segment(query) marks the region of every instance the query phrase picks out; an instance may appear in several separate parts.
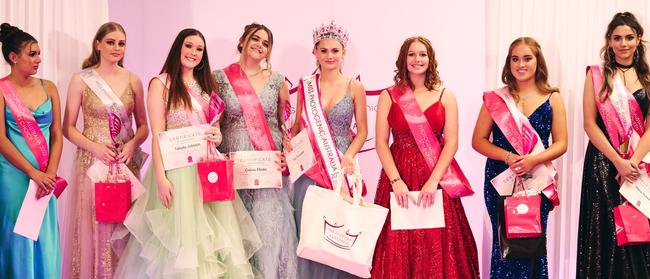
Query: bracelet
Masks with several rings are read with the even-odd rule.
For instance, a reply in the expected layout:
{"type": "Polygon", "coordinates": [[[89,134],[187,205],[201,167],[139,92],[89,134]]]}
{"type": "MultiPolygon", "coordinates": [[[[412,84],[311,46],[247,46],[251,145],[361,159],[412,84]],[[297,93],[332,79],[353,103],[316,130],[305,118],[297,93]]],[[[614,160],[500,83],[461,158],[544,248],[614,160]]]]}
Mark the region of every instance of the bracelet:
{"type": "Polygon", "coordinates": [[[390,184],[392,185],[398,181],[401,181],[402,180],[401,177],[397,176],[399,177],[397,177],[389,181],[390,184]]]}
{"type": "Polygon", "coordinates": [[[513,153],[509,151],[505,158],[504,162],[508,165],[509,165],[509,160],[513,153]]]}

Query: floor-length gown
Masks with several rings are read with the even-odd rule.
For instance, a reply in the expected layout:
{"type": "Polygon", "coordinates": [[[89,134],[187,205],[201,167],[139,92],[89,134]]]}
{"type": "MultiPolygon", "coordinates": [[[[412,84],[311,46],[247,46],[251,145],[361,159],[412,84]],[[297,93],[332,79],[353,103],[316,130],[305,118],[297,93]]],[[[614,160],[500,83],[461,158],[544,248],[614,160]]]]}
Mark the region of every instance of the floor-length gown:
{"type": "MultiPolygon", "coordinates": [[[[578,248],[576,278],[650,278],[650,244],[623,246],[617,246],[613,212],[613,208],[621,204],[621,198],[618,191],[619,185],[615,178],[617,171],[613,163],[590,142],[587,147],[584,165],[581,196],[580,215],[578,231],[578,248]]],[[[649,101],[644,89],[639,89],[633,94],[640,107],[645,120],[649,105],[649,101]]],[[[602,132],[607,136],[604,124],[599,114],[597,114],[597,123],[602,132]]]]}
{"type": "MultiPolygon", "coordinates": [[[[254,256],[251,261],[254,267],[266,279],[280,278],[278,279],[296,278],[296,248],[297,244],[296,227],[293,215],[293,209],[290,200],[291,185],[287,176],[283,178],[283,189],[268,189],[238,190],[240,196],[252,218],[264,245],[254,256]]],[[[216,70],[214,74],[218,85],[218,92],[226,106],[221,126],[223,141],[219,147],[220,151],[224,153],[239,151],[251,151],[255,149],[252,145],[239,101],[223,70],[216,70]]],[[[257,94],[264,111],[265,119],[258,120],[267,122],[276,147],[281,148],[282,136],[277,116],[280,90],[284,83],[284,76],[277,72],[273,72],[265,86],[257,94]]]]}
{"type": "MultiPolygon", "coordinates": [[[[232,201],[225,201],[204,203],[201,199],[196,164],[166,171],[165,175],[173,186],[173,199],[171,208],[165,208],[160,200],[152,163],[143,182],[146,191],[133,205],[124,223],[131,234],[128,243],[118,266],[115,278],[145,278],[154,279],[163,278],[194,279],[217,278],[253,278],[254,274],[249,260],[262,244],[252,221],[238,196],[232,201]]],[[[192,125],[186,110],[181,106],[170,110],[166,116],[166,131],[192,125]]],[[[195,92],[201,92],[207,102],[210,95],[204,94],[197,82],[185,84],[195,92]]],[[[192,117],[199,117],[195,111],[192,117]]]]}
{"type": "MultiPolygon", "coordinates": [[[[67,192],[67,204],[62,232],[62,278],[77,279],[89,278],[112,279],[127,238],[112,240],[113,231],[118,227],[118,223],[100,223],[95,221],[94,192],[94,184],[86,174],[87,170],[96,161],[92,153],[82,148],[78,148],[72,177],[67,192]]],[[[82,93],[83,129],[82,134],[91,141],[99,143],[111,143],[106,107],[93,91],[87,87],[82,93]]],[[[134,93],[129,85],[119,96],[128,116],[132,119],[134,107],[134,93]]],[[[136,165],[135,160],[131,160],[127,167],[138,177],[140,172],[136,165]]],[[[133,135],[133,127],[128,127],[129,135],[133,135]]]]}
{"type": "MultiPolygon", "coordinates": [[[[443,200],[445,224],[444,228],[405,230],[391,230],[390,213],[378,239],[373,260],[372,278],[412,278],[416,279],[439,278],[479,278],[477,247],[460,199],[456,198],[450,198],[443,190],[443,200]]],[[[390,150],[401,178],[411,191],[419,191],[430,176],[425,160],[417,145],[399,105],[393,102],[388,115],[388,122],[392,132],[393,140],[390,150]]],[[[444,142],[442,136],[445,120],[445,108],[439,100],[423,112],[439,141],[444,142]]],[[[375,198],[375,203],[390,209],[390,195],[392,187],[386,173],[382,169],[375,198]]]]}
{"type": "MultiPolygon", "coordinates": [[[[34,241],[13,232],[20,209],[28,188],[29,178],[25,173],[15,167],[4,156],[0,155],[0,278],[41,279],[60,278],[61,265],[59,234],[56,209],[57,199],[53,196],[48,203],[39,236],[38,241],[34,241]]],[[[38,164],[7,105],[5,105],[5,115],[6,135],[11,142],[34,167],[38,169],[38,164]]],[[[47,101],[39,106],[36,110],[30,111],[34,117],[48,144],[50,140],[50,127],[53,115],[51,98],[49,96],[47,101]]],[[[41,85],[45,88],[41,79],[41,85]]]]}
{"type": "MultiPolygon", "coordinates": [[[[354,103],[349,90],[349,85],[344,97],[333,106],[329,111],[325,111],[329,127],[338,150],[343,153],[347,150],[352,140],[350,133],[350,129],[354,112],[354,103]]],[[[326,279],[359,278],[348,273],[310,260],[299,258],[298,265],[298,278],[303,279],[326,279]]],[[[310,185],[318,185],[315,181],[304,175],[294,183],[294,204],[296,209],[295,216],[298,233],[300,236],[300,225],[302,213],[303,203],[307,190],[310,185]]]]}
{"type": "MultiPolygon", "coordinates": [[[[492,227],[492,245],[490,278],[498,279],[503,278],[532,278],[531,274],[536,274],[538,278],[548,278],[548,265],[546,256],[538,257],[533,260],[529,259],[502,259],[499,245],[497,203],[499,200],[499,195],[496,190],[491,184],[490,180],[509,168],[505,162],[488,158],[486,164],[485,171],[484,194],[485,201],[492,227]]],[[[536,108],[528,118],[532,126],[540,137],[545,148],[548,147],[552,121],[552,110],[549,98],[537,108],[536,108]]],[[[497,125],[493,123],[492,128],[492,144],[516,154],[516,152],[497,125]]],[[[542,199],[541,209],[542,227],[544,234],[546,234],[548,215],[552,208],[552,203],[543,195],[541,195],[542,199]]]]}

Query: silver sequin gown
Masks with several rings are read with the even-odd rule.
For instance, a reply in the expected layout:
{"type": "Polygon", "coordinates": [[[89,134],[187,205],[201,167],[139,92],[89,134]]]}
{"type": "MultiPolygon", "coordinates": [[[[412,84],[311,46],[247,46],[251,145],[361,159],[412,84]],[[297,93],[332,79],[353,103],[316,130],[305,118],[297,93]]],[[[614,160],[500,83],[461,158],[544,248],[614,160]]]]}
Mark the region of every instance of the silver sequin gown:
{"type": "MultiPolygon", "coordinates": [[[[263,243],[263,247],[257,252],[251,260],[252,265],[266,279],[280,278],[278,279],[296,278],[297,263],[296,250],[297,243],[296,226],[293,215],[294,210],[290,201],[290,191],[291,187],[288,177],[283,177],[283,189],[270,189],[238,190],[239,194],[254,221],[263,243]]],[[[251,143],[239,101],[223,70],[217,70],[213,72],[217,82],[219,95],[224,101],[226,106],[221,125],[223,140],[219,148],[222,153],[255,150],[251,143]]],[[[282,145],[282,134],[277,121],[279,93],[284,81],[284,75],[274,71],[266,84],[258,95],[262,105],[266,119],[276,146],[281,149],[282,145]]]]}

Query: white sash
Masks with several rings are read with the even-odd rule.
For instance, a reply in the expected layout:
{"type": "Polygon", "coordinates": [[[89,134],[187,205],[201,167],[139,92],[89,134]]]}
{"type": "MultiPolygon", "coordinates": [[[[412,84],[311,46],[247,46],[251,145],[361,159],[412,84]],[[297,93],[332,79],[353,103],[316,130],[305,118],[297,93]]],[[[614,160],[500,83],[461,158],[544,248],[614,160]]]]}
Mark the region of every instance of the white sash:
{"type": "MultiPolygon", "coordinates": [[[[80,77],[106,107],[107,111],[118,115],[122,123],[121,129],[118,135],[118,141],[124,143],[134,136],[132,128],[132,124],[129,116],[123,103],[103,78],[92,68],[86,68],[80,72],[80,77]]],[[[132,159],[140,170],[141,170],[149,155],[142,151],[140,147],[136,147],[132,159]]],[[[134,176],[130,172],[129,177],[134,176]]]]}
{"type": "MultiPolygon", "coordinates": [[[[341,170],[341,159],[342,155],[337,148],[331,133],[327,120],[323,111],[318,92],[319,90],[315,74],[302,78],[304,87],[303,94],[306,122],[308,123],[307,127],[313,135],[318,149],[329,176],[331,185],[336,181],[339,170],[341,170]]],[[[346,182],[351,194],[351,190],[350,186],[354,184],[354,176],[350,175],[346,175],[346,182]]],[[[356,166],[358,170],[358,162],[356,166]]]]}
{"type": "Polygon", "coordinates": [[[123,142],[133,137],[133,132],[128,128],[131,128],[131,121],[127,113],[124,105],[104,79],[92,68],[87,68],[80,72],[80,77],[86,84],[90,88],[106,107],[107,111],[112,112],[119,116],[123,124],[120,132],[118,136],[119,140],[123,142]]]}

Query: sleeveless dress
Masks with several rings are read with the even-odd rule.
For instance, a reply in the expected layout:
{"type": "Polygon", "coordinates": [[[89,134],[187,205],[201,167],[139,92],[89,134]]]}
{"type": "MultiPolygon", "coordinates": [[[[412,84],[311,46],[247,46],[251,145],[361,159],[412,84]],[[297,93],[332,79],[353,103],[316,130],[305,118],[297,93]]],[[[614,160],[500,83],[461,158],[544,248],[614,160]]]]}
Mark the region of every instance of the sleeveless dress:
{"type": "MultiPolygon", "coordinates": [[[[590,142],[586,149],[582,183],[580,213],[578,232],[578,249],[576,278],[650,278],[650,244],[623,246],[617,246],[613,212],[613,208],[621,204],[621,197],[618,191],[619,185],[615,178],[618,173],[613,163],[590,142]]],[[[645,120],[650,103],[644,89],[639,89],[633,95],[640,107],[645,120]]],[[[606,136],[608,135],[600,114],[597,114],[597,124],[606,136]]]]}
{"type": "MultiPolygon", "coordinates": [[[[348,84],[348,88],[342,99],[331,108],[329,112],[325,112],[329,126],[337,148],[340,152],[345,153],[351,143],[352,139],[349,133],[354,113],[354,103],[350,93],[348,84]]],[[[316,279],[359,278],[346,272],[307,259],[299,258],[298,263],[298,278],[303,279],[316,279]]],[[[298,237],[300,234],[300,227],[303,204],[307,189],[312,185],[317,185],[317,183],[306,175],[302,175],[294,184],[294,203],[296,210],[294,213],[297,227],[298,237]]]]}
{"type": "MultiPolygon", "coordinates": [[[[48,203],[37,242],[12,232],[29,185],[29,177],[0,154],[0,278],[18,278],[25,279],[40,278],[44,279],[61,278],[61,265],[59,236],[56,207],[57,199],[53,196],[48,203]]],[[[26,142],[16,122],[7,105],[5,105],[4,112],[6,131],[6,135],[11,142],[35,169],[39,167],[35,157],[26,142]]],[[[50,138],[50,127],[53,119],[51,98],[48,93],[48,99],[35,110],[31,111],[49,146],[50,138]]],[[[45,87],[41,81],[44,91],[45,87]]]]}
{"type": "MultiPolygon", "coordinates": [[[[538,257],[533,260],[529,259],[502,259],[499,245],[497,203],[499,200],[499,195],[495,188],[491,184],[490,180],[509,168],[505,162],[488,158],[486,164],[485,170],[484,197],[492,228],[492,243],[491,266],[490,278],[533,278],[532,274],[537,274],[536,278],[548,278],[548,266],[546,256],[538,257]]],[[[533,112],[528,118],[532,126],[541,138],[544,147],[548,148],[552,121],[552,111],[549,98],[537,108],[533,112]]],[[[515,150],[510,144],[495,122],[492,126],[492,132],[493,144],[499,147],[516,154],[515,150]]],[[[541,209],[542,225],[543,233],[546,234],[548,215],[552,207],[552,202],[542,195],[541,209]]]]}
{"type": "MultiPolygon", "coordinates": [[[[291,185],[287,176],[283,178],[283,189],[267,189],[237,190],[240,196],[252,218],[264,245],[254,256],[250,261],[261,277],[268,279],[279,278],[296,278],[296,249],[297,245],[296,228],[290,198],[291,185]]],[[[239,151],[250,151],[255,150],[251,143],[239,101],[223,70],[217,70],[213,72],[217,82],[218,93],[226,106],[221,124],[221,130],[224,139],[218,149],[223,153],[239,151]]],[[[277,72],[273,72],[267,83],[258,94],[266,119],[259,119],[267,122],[275,144],[281,151],[282,143],[282,133],[279,127],[277,117],[278,113],[279,93],[284,81],[284,76],[277,72]]]]}
{"type": "MultiPolygon", "coordinates": [[[[62,225],[62,278],[112,278],[121,253],[128,238],[122,238],[112,242],[112,233],[122,224],[114,223],[100,223],[95,221],[94,194],[94,184],[86,174],[87,170],[95,161],[93,154],[85,149],[77,148],[77,153],[71,181],[67,191],[68,206],[64,215],[65,224],[62,225]]],[[[88,86],[82,93],[83,129],[82,134],[91,141],[99,143],[111,143],[106,107],[93,91],[88,86]]],[[[133,113],[135,105],[133,92],[129,84],[119,97],[123,104],[129,118],[133,119],[133,113]]],[[[136,176],[140,177],[139,169],[133,159],[127,166],[136,176]]],[[[128,127],[129,135],[133,135],[133,127],[128,127]]]]}
{"type": "MultiPolygon", "coordinates": [[[[372,278],[411,278],[415,279],[442,278],[479,278],[477,247],[460,199],[452,199],[443,191],[443,199],[445,227],[441,228],[409,230],[391,230],[391,220],[389,214],[377,242],[373,261],[372,278]]],[[[393,138],[390,150],[401,178],[411,191],[419,191],[432,174],[423,166],[427,164],[411,133],[407,122],[399,105],[393,102],[389,110],[388,121],[393,138]]],[[[443,132],[445,121],[445,108],[439,100],[424,111],[425,116],[439,141],[444,145],[443,132]]],[[[392,187],[386,173],[382,169],[375,198],[375,204],[390,208],[390,195],[392,187]]]]}
{"type": "MultiPolygon", "coordinates": [[[[188,166],[166,171],[165,175],[173,186],[173,200],[171,209],[165,208],[160,201],[152,163],[143,182],[146,191],[133,205],[124,223],[131,234],[125,250],[119,262],[115,278],[153,278],[253,278],[253,271],[249,262],[250,258],[261,245],[259,237],[252,221],[238,196],[232,201],[204,203],[201,198],[196,166],[188,166]]],[[[166,117],[166,130],[192,126],[191,121],[185,108],[181,106],[168,111],[166,117]]],[[[204,93],[197,83],[185,84],[195,92],[202,92],[202,96],[208,101],[210,96],[204,93]]],[[[192,117],[199,117],[194,112],[192,117]]]]}

